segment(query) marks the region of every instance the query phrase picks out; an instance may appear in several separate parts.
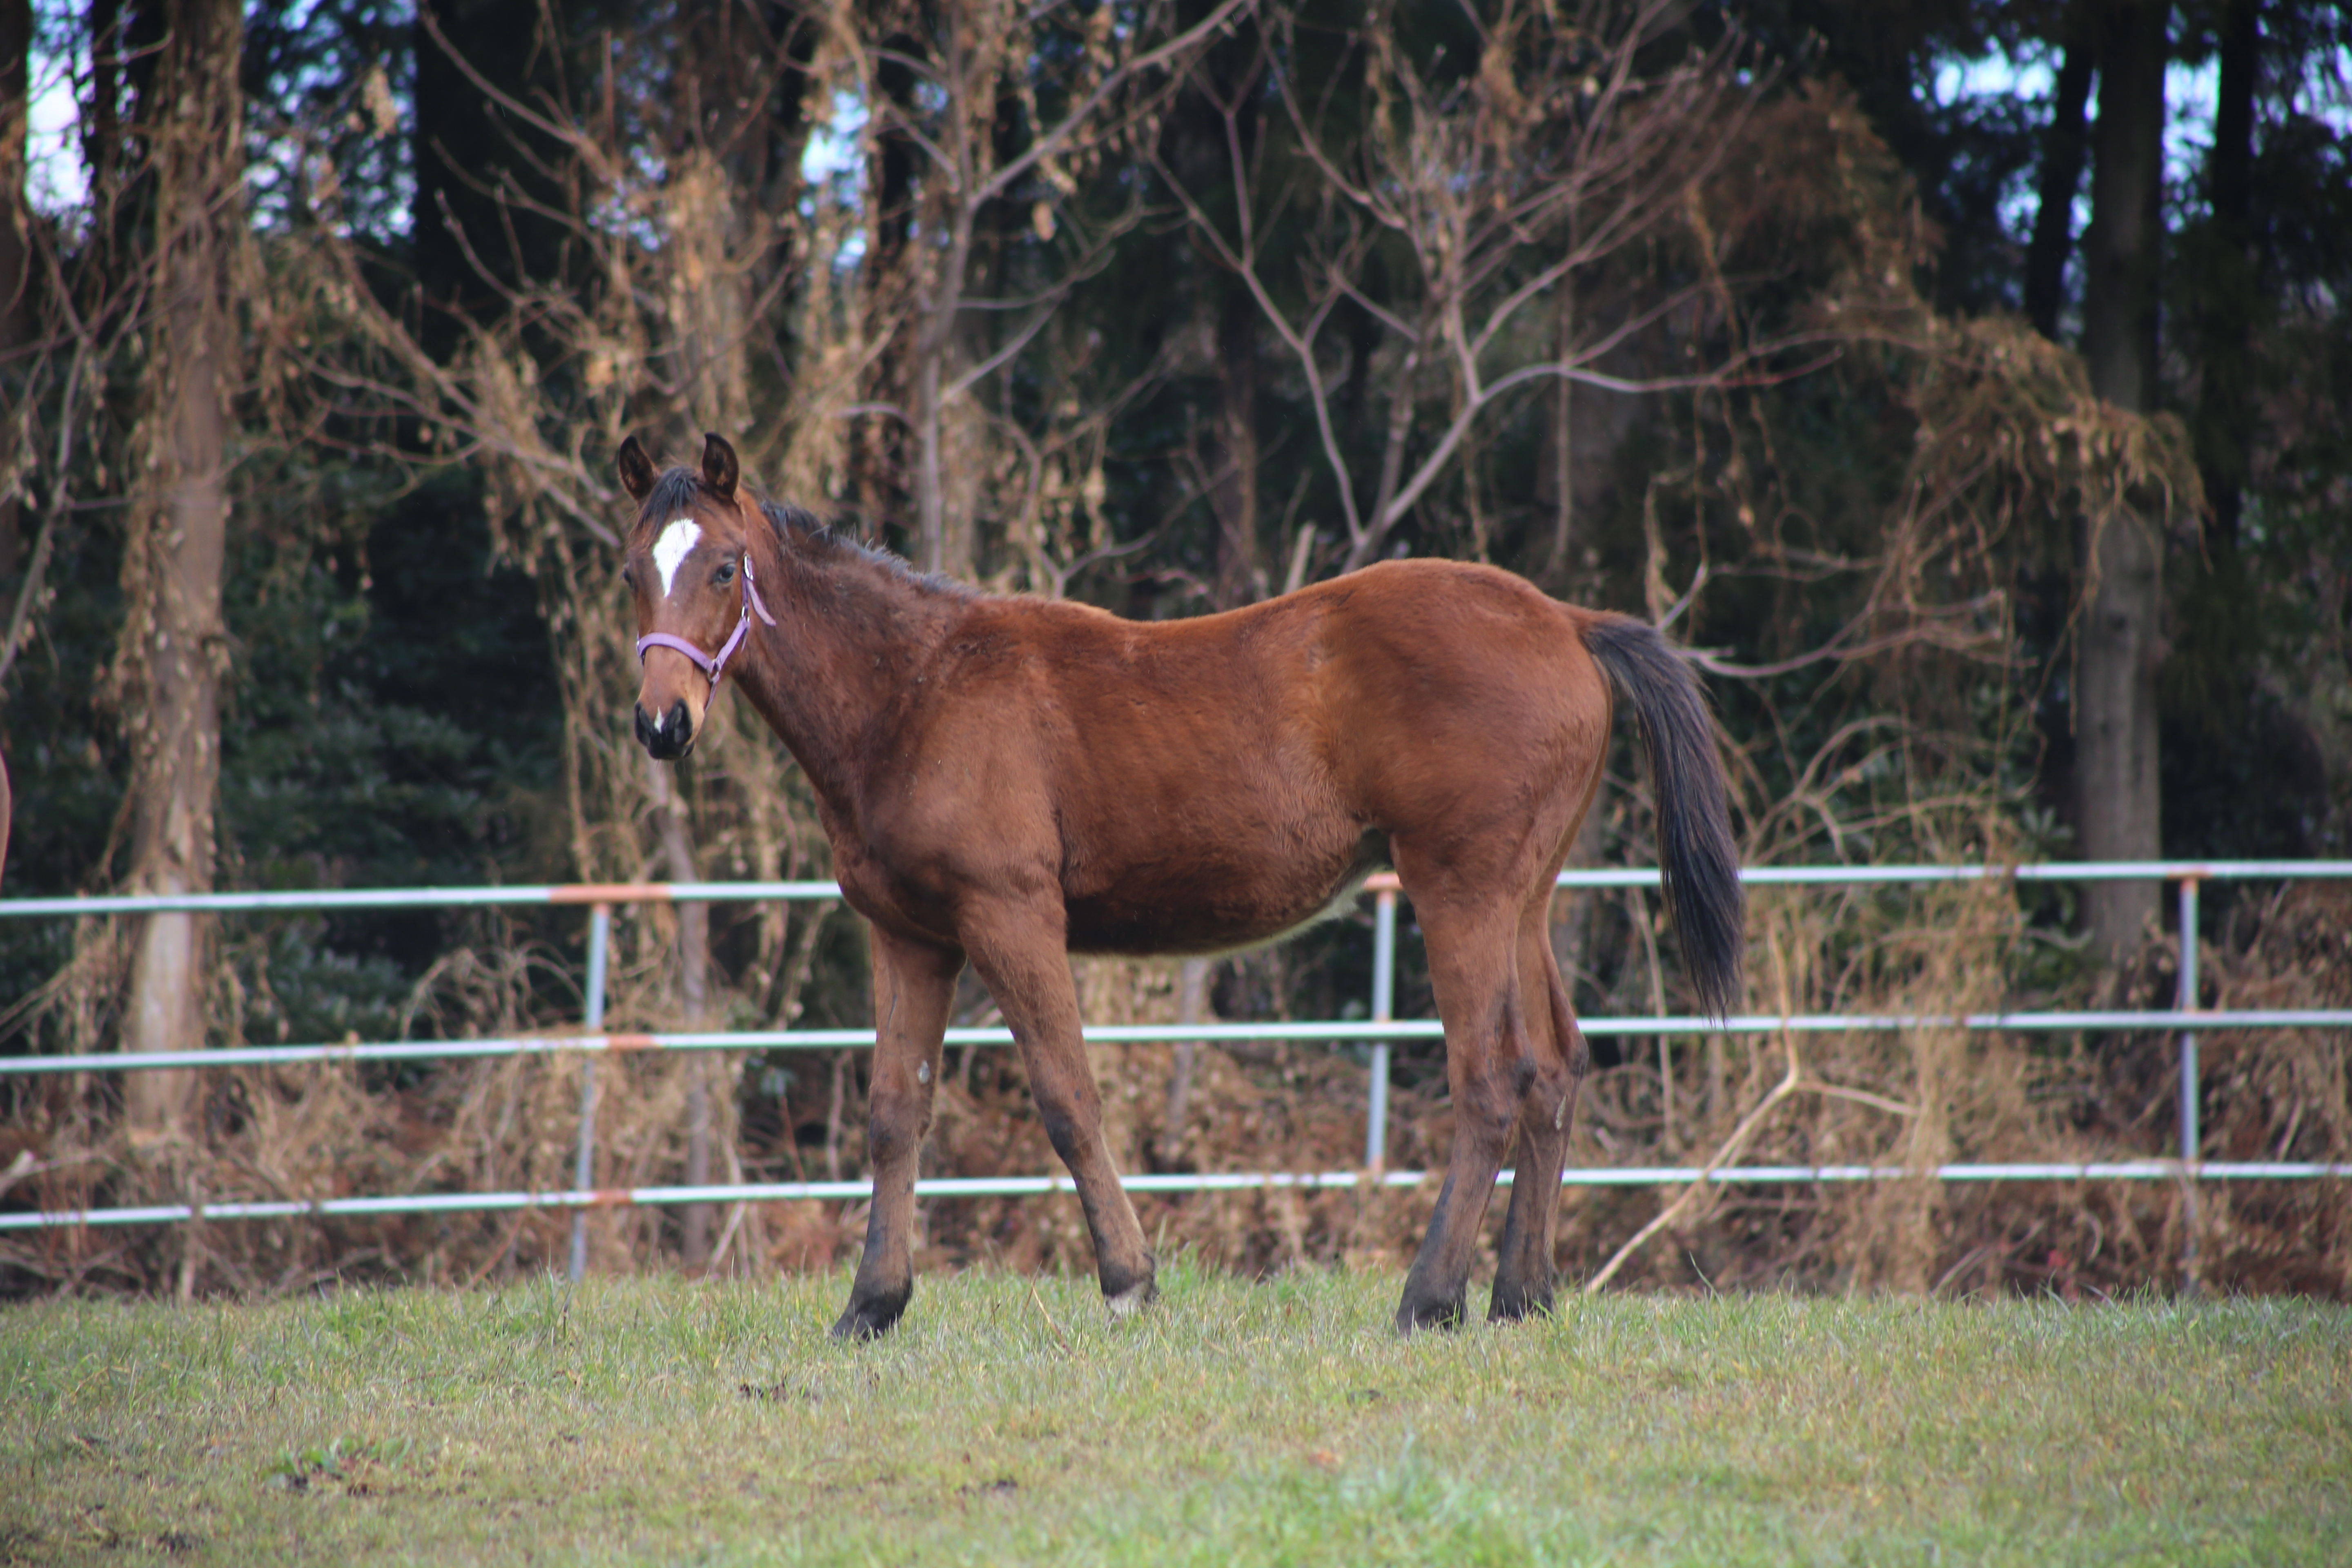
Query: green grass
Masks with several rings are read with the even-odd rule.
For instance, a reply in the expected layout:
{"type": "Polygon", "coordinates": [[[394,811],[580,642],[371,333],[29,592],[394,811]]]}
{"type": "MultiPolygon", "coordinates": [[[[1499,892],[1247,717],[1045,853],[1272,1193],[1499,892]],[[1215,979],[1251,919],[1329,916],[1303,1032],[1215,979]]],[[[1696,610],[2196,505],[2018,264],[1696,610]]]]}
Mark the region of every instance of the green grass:
{"type": "Polygon", "coordinates": [[[1398,1279],[1299,1273],[1256,1284],[1177,1266],[1157,1310],[1124,1326],[1108,1322],[1089,1280],[974,1275],[922,1280],[908,1322],[883,1343],[846,1349],[824,1338],[846,1279],[790,1279],[757,1286],[640,1279],[468,1293],[371,1291],[257,1306],[57,1302],[0,1310],[0,1562],[338,1562],[1360,1563],[2352,1563],[2352,1312],[2281,1300],[2096,1306],[1742,1298],[1573,1300],[1557,1321],[1398,1341],[1386,1329],[1398,1279]]]}

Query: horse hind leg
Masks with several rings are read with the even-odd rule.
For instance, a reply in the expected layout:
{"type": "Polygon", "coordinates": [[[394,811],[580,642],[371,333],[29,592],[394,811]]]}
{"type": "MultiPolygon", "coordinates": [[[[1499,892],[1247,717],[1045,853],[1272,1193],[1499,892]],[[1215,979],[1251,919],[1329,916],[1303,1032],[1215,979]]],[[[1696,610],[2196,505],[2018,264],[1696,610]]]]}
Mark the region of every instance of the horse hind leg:
{"type": "Polygon", "coordinates": [[[1048,1137],[1075,1180],[1095,1250],[1101,1289],[1113,1317],[1127,1317],[1157,1299],[1156,1263],[1102,1135],[1102,1102],[1086,1052],[1063,934],[1057,922],[1017,911],[990,922],[986,931],[969,934],[972,961],[1013,1031],[1048,1137]]]}
{"type": "MultiPolygon", "coordinates": [[[[1484,907],[1461,907],[1443,899],[1416,894],[1416,909],[1425,935],[1434,988],[1444,1023],[1454,1122],[1447,1173],[1428,1230],[1411,1268],[1394,1321],[1400,1331],[1459,1325],[1464,1316],[1467,1279],[1480,1228],[1519,1114],[1522,1094],[1512,1068],[1530,1053],[1512,940],[1513,912],[1486,900],[1484,907]]],[[[1407,862],[1399,868],[1410,889],[1416,884],[1407,862]]]]}
{"type": "Polygon", "coordinates": [[[1589,1068],[1589,1052],[1572,1013],[1564,980],[1549,946],[1549,882],[1522,918],[1518,949],[1520,984],[1531,993],[1540,990],[1545,1000],[1528,1032],[1529,1057],[1513,1070],[1520,1088],[1518,1157],[1498,1252],[1497,1269],[1488,1313],[1489,1321],[1507,1321],[1551,1310],[1555,1283],[1556,1228],[1562,1173],[1578,1092],[1589,1068]]]}

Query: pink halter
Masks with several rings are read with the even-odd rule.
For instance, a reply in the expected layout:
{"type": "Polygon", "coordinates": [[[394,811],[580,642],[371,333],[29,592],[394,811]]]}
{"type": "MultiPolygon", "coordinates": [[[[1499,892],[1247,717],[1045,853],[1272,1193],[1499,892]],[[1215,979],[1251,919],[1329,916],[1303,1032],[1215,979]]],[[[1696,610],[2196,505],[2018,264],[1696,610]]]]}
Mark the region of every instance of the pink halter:
{"type": "Polygon", "coordinates": [[[755,612],[761,622],[772,627],[778,624],[767,609],[756,587],[751,557],[748,552],[742,557],[742,605],[735,628],[715,657],[707,655],[687,639],[659,631],[640,637],[635,647],[642,666],[647,648],[659,646],[682,653],[703,672],[709,683],[709,697],[714,700],[725,666],[748,637],[751,617],[755,612]]]}

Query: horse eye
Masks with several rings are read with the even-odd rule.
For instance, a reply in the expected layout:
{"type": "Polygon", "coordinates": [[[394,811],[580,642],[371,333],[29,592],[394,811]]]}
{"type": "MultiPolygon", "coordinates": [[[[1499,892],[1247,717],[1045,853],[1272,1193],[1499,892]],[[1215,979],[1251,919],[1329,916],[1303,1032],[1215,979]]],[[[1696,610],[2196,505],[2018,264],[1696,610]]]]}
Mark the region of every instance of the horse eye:
{"type": "Polygon", "coordinates": [[[635,586],[635,579],[633,567],[629,565],[625,565],[620,574],[622,580],[625,585],[634,590],[635,586]]]}
{"type": "Polygon", "coordinates": [[[719,565],[714,574],[713,580],[715,584],[722,585],[733,581],[737,569],[735,563],[730,560],[719,565]]]}

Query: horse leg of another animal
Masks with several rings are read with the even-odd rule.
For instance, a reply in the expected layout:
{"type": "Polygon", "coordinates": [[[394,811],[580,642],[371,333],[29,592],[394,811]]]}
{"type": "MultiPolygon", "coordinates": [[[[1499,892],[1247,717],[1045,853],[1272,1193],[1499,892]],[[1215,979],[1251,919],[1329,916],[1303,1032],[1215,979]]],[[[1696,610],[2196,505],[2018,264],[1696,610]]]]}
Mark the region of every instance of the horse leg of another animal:
{"type": "Polygon", "coordinates": [[[872,938],[877,1043],[870,1087],[869,1155],[874,1188],[864,1249],[847,1308],[831,1331],[835,1337],[863,1339],[885,1333],[901,1316],[911,1295],[916,1180],[940,1068],[942,1039],[964,955],[957,951],[910,942],[877,928],[872,938]]]}
{"type": "Polygon", "coordinates": [[[1589,1053],[1571,1010],[1566,987],[1549,944],[1548,918],[1551,889],[1550,879],[1522,917],[1518,950],[1519,976],[1524,994],[1542,998],[1531,1009],[1528,1034],[1533,1058],[1514,1071],[1520,1083],[1518,1156],[1500,1245],[1488,1320],[1500,1322],[1549,1310],[1553,1301],[1555,1238],[1560,1182],[1578,1091],[1589,1067],[1589,1053]]]}
{"type": "Polygon", "coordinates": [[[1448,1075],[1455,1118],[1447,1173],[1430,1226],[1409,1273],[1395,1321],[1399,1331],[1458,1325],[1463,1318],[1468,1275],[1480,1227],[1519,1115],[1521,1091],[1512,1068],[1532,1058],[1512,935],[1517,911],[1507,907],[1465,907],[1416,893],[1407,855],[1400,846],[1399,866],[1424,932],[1434,989],[1444,1026],[1448,1075]]]}
{"type": "Polygon", "coordinates": [[[1061,921],[1015,910],[983,926],[969,921],[965,933],[973,963],[1014,1034],[1048,1137],[1075,1180],[1096,1253],[1101,1288],[1114,1316],[1125,1316],[1156,1300],[1156,1261],[1102,1137],[1102,1101],[1087,1057],[1061,921]]]}

